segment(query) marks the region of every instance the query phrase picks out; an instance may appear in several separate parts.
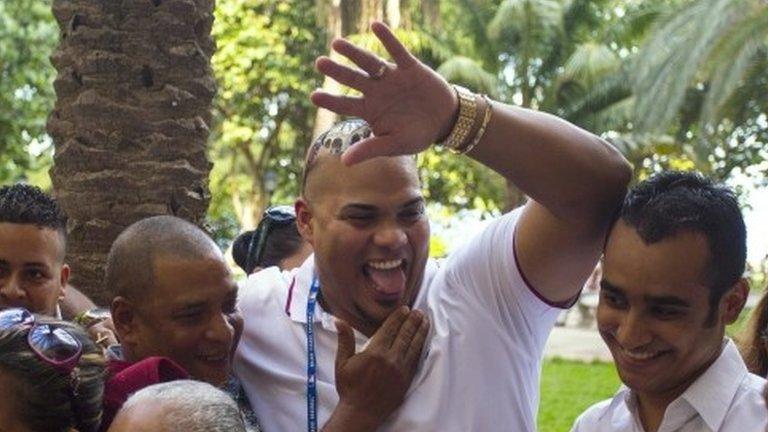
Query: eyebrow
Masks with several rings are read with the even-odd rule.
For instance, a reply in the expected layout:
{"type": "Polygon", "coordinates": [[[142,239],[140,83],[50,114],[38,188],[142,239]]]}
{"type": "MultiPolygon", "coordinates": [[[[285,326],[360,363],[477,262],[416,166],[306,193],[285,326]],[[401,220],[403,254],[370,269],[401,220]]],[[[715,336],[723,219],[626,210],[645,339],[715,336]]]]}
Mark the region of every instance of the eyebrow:
{"type": "MultiPolygon", "coordinates": [[[[378,210],[378,207],[374,205],[362,203],[351,203],[342,207],[341,212],[348,210],[376,211],[378,210]]],[[[413,206],[417,204],[424,203],[425,201],[424,197],[420,196],[410,200],[400,206],[400,208],[405,208],[413,206]]]]}
{"type": "MultiPolygon", "coordinates": [[[[660,296],[644,295],[644,302],[654,305],[673,306],[685,308],[690,308],[691,304],[680,298],[675,296],[660,296]]],[[[626,295],[623,290],[603,278],[600,283],[601,289],[625,296],[626,295]]]]}
{"type": "Polygon", "coordinates": [[[620,294],[624,295],[624,291],[622,289],[603,278],[603,279],[600,280],[600,287],[602,290],[611,291],[620,294]]]}
{"type": "Polygon", "coordinates": [[[691,308],[691,304],[678,297],[674,296],[645,296],[645,302],[656,305],[673,306],[684,308],[691,308]]]}

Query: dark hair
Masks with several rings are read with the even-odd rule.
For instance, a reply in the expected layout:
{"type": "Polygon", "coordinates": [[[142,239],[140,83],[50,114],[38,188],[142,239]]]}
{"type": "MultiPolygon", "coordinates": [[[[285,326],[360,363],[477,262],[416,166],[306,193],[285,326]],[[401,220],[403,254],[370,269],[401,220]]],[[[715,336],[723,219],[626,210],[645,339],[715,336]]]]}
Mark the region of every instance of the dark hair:
{"type": "Polygon", "coordinates": [[[710,318],[723,294],[741,278],[745,270],[746,254],[746,229],[736,196],[730,188],[721,184],[716,184],[697,172],[668,171],[654,175],[631,189],[625,199],[619,218],[632,227],[646,243],[652,244],[673,236],[682,231],[690,231],[700,233],[706,237],[710,251],[710,257],[705,276],[710,289],[710,318]]]}
{"type": "Polygon", "coordinates": [[[66,232],[67,216],[54,199],[45,193],[38,187],[22,183],[0,187],[0,222],[23,224],[29,224],[52,229],[59,231],[63,236],[66,232]]]}
{"type": "Polygon", "coordinates": [[[78,377],[74,385],[71,374],[65,373],[38,359],[26,340],[30,328],[18,327],[0,330],[0,369],[18,383],[12,389],[3,389],[3,391],[13,391],[15,399],[20,405],[19,415],[23,424],[35,432],[68,432],[74,427],[78,432],[94,432],[98,430],[101,420],[106,363],[101,350],[79,326],[68,322],[42,316],[36,314],[36,322],[40,324],[51,324],[64,328],[81,343],[83,352],[73,372],[78,377]]]}
{"type": "MultiPolygon", "coordinates": [[[[278,266],[282,260],[289,257],[297,252],[302,246],[304,241],[299,233],[295,223],[283,226],[275,226],[270,229],[261,258],[258,262],[254,263],[254,267],[260,267],[264,268],[272,266],[278,266]]],[[[259,233],[258,229],[244,232],[239,235],[233,242],[232,251],[233,258],[237,265],[248,275],[254,269],[247,269],[248,255],[249,245],[254,237],[258,238],[259,233]]]]}

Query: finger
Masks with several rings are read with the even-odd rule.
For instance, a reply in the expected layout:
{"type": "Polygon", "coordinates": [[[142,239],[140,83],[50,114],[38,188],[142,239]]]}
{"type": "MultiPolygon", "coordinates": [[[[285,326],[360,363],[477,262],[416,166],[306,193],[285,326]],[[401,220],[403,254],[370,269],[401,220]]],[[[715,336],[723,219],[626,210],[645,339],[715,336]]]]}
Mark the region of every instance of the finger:
{"type": "Polygon", "coordinates": [[[362,98],[358,97],[335,95],[321,91],[314,91],[310,96],[310,100],[316,105],[334,112],[341,115],[362,117],[364,110],[362,98]]]}
{"type": "Polygon", "coordinates": [[[409,309],[405,306],[401,306],[394,310],[387,318],[371,339],[369,346],[368,348],[388,350],[391,346],[395,338],[399,332],[401,326],[408,316],[409,309]]]}
{"type": "Polygon", "coordinates": [[[415,368],[420,360],[427,337],[429,333],[430,323],[428,318],[424,317],[416,333],[412,339],[407,352],[404,358],[405,365],[415,373],[415,368]]]}
{"type": "Polygon", "coordinates": [[[368,87],[369,80],[369,76],[361,71],[339,63],[327,57],[323,56],[316,60],[315,65],[317,70],[327,76],[342,84],[362,92],[368,87]]]}
{"type": "Polygon", "coordinates": [[[370,76],[376,75],[383,64],[387,63],[377,55],[354,44],[344,39],[337,39],[332,42],[332,47],[335,51],[349,59],[364,71],[370,76]]]}
{"type": "Polygon", "coordinates": [[[391,136],[386,135],[384,136],[374,136],[361,141],[350,147],[342,154],[341,159],[344,164],[349,166],[366,161],[366,160],[381,156],[392,156],[401,154],[395,144],[391,136]]]}
{"type": "Polygon", "coordinates": [[[116,345],[119,343],[117,339],[115,334],[112,332],[107,330],[106,332],[105,330],[106,336],[105,345],[108,346],[116,345]]]}
{"type": "Polygon", "coordinates": [[[348,359],[352,357],[355,353],[355,344],[354,333],[351,327],[345,321],[337,319],[335,322],[338,334],[338,342],[335,363],[335,368],[337,375],[348,359]]]}
{"type": "Polygon", "coordinates": [[[384,46],[387,51],[397,65],[406,68],[416,63],[418,61],[397,38],[392,32],[386,24],[376,21],[371,24],[371,29],[384,46]]]}
{"type": "Polygon", "coordinates": [[[401,359],[405,358],[412,340],[420,327],[423,320],[423,314],[419,311],[412,311],[402,325],[395,340],[394,340],[391,348],[396,358],[401,359]]]}

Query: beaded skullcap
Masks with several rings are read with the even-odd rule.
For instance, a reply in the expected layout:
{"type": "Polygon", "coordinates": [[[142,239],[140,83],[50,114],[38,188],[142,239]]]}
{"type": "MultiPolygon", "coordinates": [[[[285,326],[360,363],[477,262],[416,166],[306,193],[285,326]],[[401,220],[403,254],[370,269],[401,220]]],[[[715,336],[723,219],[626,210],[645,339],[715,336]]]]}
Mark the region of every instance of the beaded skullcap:
{"type": "Polygon", "coordinates": [[[358,118],[341,121],[335,124],[328,130],[322,134],[312,143],[306,163],[307,167],[311,167],[315,162],[319,153],[322,148],[326,148],[330,154],[339,155],[356,143],[371,136],[372,132],[367,122],[358,118]]]}

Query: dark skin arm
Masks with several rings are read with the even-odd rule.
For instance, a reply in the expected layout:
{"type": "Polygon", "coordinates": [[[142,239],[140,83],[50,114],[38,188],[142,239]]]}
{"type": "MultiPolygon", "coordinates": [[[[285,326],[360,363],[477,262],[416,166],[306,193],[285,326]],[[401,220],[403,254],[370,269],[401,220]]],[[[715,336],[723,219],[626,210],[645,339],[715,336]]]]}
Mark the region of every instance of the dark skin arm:
{"type": "MultiPolygon", "coordinates": [[[[559,302],[574,298],[591,272],[600,255],[614,213],[620,204],[631,175],[630,166],[614,148],[598,137],[554,116],[492,101],[492,116],[484,136],[468,156],[491,168],[519,187],[530,199],[517,226],[516,248],[522,271],[543,297],[552,302],[559,302]]],[[[355,69],[325,57],[318,58],[316,66],[320,72],[362,93],[362,97],[334,95],[318,91],[312,94],[312,103],[340,114],[361,117],[370,124],[375,136],[364,140],[347,150],[341,159],[349,165],[375,157],[415,154],[425,150],[448,135],[456,120],[459,106],[456,94],[443,78],[413,56],[383,23],[375,23],[370,27],[391,56],[393,62],[386,62],[376,55],[345,40],[337,39],[332,44],[333,49],[350,60],[361,69],[355,69]]]]}

